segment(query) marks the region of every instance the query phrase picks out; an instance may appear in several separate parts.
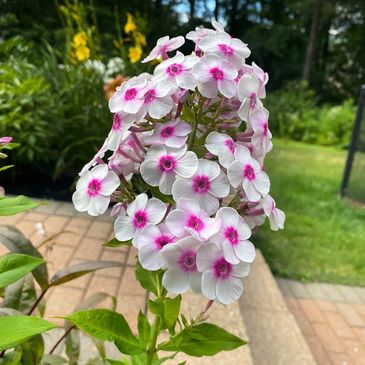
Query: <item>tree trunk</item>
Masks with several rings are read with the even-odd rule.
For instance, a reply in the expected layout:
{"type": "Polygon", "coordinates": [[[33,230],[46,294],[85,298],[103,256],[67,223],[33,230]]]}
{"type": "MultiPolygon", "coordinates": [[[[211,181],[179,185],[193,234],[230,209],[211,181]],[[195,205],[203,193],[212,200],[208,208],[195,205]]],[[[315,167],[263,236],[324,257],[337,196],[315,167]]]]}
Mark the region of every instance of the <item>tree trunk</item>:
{"type": "Polygon", "coordinates": [[[315,2],[314,7],[314,11],[312,17],[310,31],[309,39],[307,47],[306,53],[303,70],[302,79],[309,81],[311,70],[312,61],[314,53],[316,42],[319,20],[322,4],[322,0],[314,0],[315,2]]]}
{"type": "Polygon", "coordinates": [[[195,0],[189,0],[190,8],[190,13],[189,20],[190,24],[193,24],[194,23],[195,13],[195,0]]]}

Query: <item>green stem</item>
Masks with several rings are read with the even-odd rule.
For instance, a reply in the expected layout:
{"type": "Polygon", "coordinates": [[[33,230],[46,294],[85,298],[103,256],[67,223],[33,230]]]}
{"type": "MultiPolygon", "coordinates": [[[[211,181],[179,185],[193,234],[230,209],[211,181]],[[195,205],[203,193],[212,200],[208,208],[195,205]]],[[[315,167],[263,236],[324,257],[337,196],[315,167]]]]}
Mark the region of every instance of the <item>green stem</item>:
{"type": "Polygon", "coordinates": [[[154,357],[157,351],[157,350],[156,346],[158,337],[160,330],[161,319],[158,315],[157,317],[156,315],[153,327],[153,333],[151,343],[148,350],[147,355],[147,361],[146,365],[152,365],[154,357]]]}

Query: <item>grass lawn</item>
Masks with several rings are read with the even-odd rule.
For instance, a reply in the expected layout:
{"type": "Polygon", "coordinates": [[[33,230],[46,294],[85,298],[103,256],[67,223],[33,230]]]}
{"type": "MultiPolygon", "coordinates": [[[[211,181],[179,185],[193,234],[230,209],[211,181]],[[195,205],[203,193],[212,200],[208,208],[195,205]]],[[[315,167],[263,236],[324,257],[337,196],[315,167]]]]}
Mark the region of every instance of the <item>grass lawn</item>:
{"type": "Polygon", "coordinates": [[[365,206],[360,206],[339,198],[338,194],[347,152],[332,148],[308,145],[298,143],[275,140],[273,151],[268,155],[266,168],[271,179],[272,187],[271,193],[276,200],[280,208],[285,211],[287,217],[285,230],[277,232],[270,231],[267,223],[260,229],[253,241],[262,251],[274,274],[285,277],[309,281],[329,282],[365,286],[365,206]]]}

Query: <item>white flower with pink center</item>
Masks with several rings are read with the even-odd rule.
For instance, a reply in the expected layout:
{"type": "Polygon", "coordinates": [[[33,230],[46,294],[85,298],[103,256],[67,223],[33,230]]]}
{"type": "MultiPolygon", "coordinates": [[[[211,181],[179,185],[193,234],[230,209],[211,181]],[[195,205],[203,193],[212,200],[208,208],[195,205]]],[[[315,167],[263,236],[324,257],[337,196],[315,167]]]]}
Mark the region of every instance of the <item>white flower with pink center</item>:
{"type": "Polygon", "coordinates": [[[186,36],[186,39],[188,39],[199,45],[200,41],[208,36],[216,33],[213,29],[198,27],[196,27],[194,31],[190,31],[186,36]]]}
{"type": "Polygon", "coordinates": [[[253,146],[255,152],[259,155],[264,155],[272,149],[273,145],[271,141],[272,135],[268,127],[269,112],[266,108],[262,108],[256,110],[251,114],[250,121],[251,126],[254,132],[251,142],[253,146]]]}
{"type": "Polygon", "coordinates": [[[162,283],[163,285],[168,291],[176,294],[180,294],[186,292],[191,287],[194,292],[199,293],[201,292],[201,273],[197,271],[196,258],[197,252],[202,242],[193,237],[185,237],[171,245],[167,245],[160,251],[159,258],[159,263],[162,269],[166,270],[163,276],[162,283]]]}
{"type": "Polygon", "coordinates": [[[249,227],[239,215],[236,210],[230,207],[221,207],[216,214],[216,219],[220,220],[221,224],[219,232],[211,240],[222,246],[224,257],[230,264],[237,264],[242,261],[250,263],[254,260],[256,252],[254,246],[248,239],[251,235],[251,230],[249,227]]]}
{"type": "Polygon", "coordinates": [[[263,198],[263,200],[262,204],[265,213],[269,219],[270,227],[272,230],[276,231],[280,229],[284,229],[285,217],[285,213],[281,210],[276,207],[276,203],[273,198],[269,195],[268,195],[263,198]]]}
{"type": "Polygon", "coordinates": [[[168,58],[168,54],[167,53],[175,50],[181,47],[185,42],[185,41],[184,37],[180,36],[169,39],[171,38],[168,36],[164,36],[158,40],[156,45],[145,59],[142,60],[142,63],[145,63],[161,57],[164,59],[168,58]]]}
{"type": "Polygon", "coordinates": [[[166,145],[167,147],[178,148],[182,147],[186,143],[188,136],[192,129],[188,123],[180,121],[180,119],[176,119],[169,122],[155,125],[154,131],[152,136],[146,138],[144,142],[154,145],[166,145]]]}
{"type": "Polygon", "coordinates": [[[240,108],[238,112],[238,116],[243,120],[248,121],[249,115],[252,111],[258,108],[261,108],[263,104],[260,99],[265,97],[260,90],[260,83],[258,78],[254,75],[248,74],[244,74],[241,78],[238,84],[238,98],[242,103],[240,108]]]}
{"type": "Polygon", "coordinates": [[[224,256],[223,250],[214,243],[209,243],[201,246],[198,251],[196,260],[198,269],[202,274],[202,280],[201,284],[202,288],[202,292],[208,299],[216,301],[223,304],[228,304],[238,299],[243,294],[243,285],[240,278],[248,275],[249,271],[249,264],[242,262],[235,265],[227,261],[224,256]]]}
{"type": "Polygon", "coordinates": [[[198,167],[198,159],[195,153],[191,151],[187,151],[187,146],[185,145],[178,149],[169,148],[162,145],[152,146],[148,151],[145,160],[141,165],[140,169],[142,177],[150,186],[158,186],[161,192],[164,194],[170,195],[172,191],[172,187],[177,177],[186,178],[190,178],[196,171],[198,167]]]}
{"type": "Polygon", "coordinates": [[[198,169],[192,177],[188,179],[178,178],[172,188],[172,194],[175,201],[178,201],[182,198],[190,198],[196,200],[204,211],[209,215],[215,214],[219,207],[219,199],[225,197],[229,194],[230,188],[227,177],[221,170],[217,163],[209,160],[199,159],[198,169]]]}
{"type": "MultiPolygon", "coordinates": [[[[125,216],[118,217],[114,223],[114,227],[116,238],[120,241],[127,241],[137,236],[143,228],[150,224],[154,225],[160,223],[164,217],[167,209],[166,204],[155,198],[149,199],[145,193],[139,194],[132,203],[128,205],[125,216]]],[[[132,243],[136,245],[135,238],[132,243]]]]}
{"type": "Polygon", "coordinates": [[[109,108],[112,113],[123,112],[132,114],[136,114],[140,109],[143,106],[145,90],[151,75],[147,74],[141,74],[140,76],[134,77],[127,81],[122,83],[121,87],[117,87],[116,91],[110,99],[109,102],[109,108]]]}
{"type": "Polygon", "coordinates": [[[148,114],[151,118],[159,119],[165,116],[173,109],[174,103],[172,96],[175,92],[177,88],[176,84],[168,81],[163,81],[159,82],[157,79],[153,79],[148,82],[147,86],[144,88],[143,99],[140,109],[137,115],[137,119],[142,119],[148,114]]]}
{"type": "Polygon", "coordinates": [[[119,187],[120,183],[119,178],[115,172],[109,170],[106,164],[95,166],[91,171],[86,171],[82,173],[80,178],[77,183],[75,191],[72,197],[73,204],[78,211],[83,212],[87,211],[89,215],[96,216],[102,214],[106,211],[110,202],[110,195],[119,187]]]}
{"type": "Polygon", "coordinates": [[[228,61],[237,68],[240,68],[244,62],[244,59],[250,56],[250,51],[246,44],[239,39],[233,38],[228,34],[224,32],[219,33],[210,35],[206,37],[199,42],[199,48],[207,54],[205,55],[212,54],[216,55],[228,61]]]}
{"type": "Polygon", "coordinates": [[[109,131],[108,139],[109,143],[108,144],[108,150],[114,151],[118,148],[122,139],[124,132],[128,130],[135,120],[135,116],[133,114],[129,114],[124,112],[120,112],[114,114],[112,126],[110,133],[109,131]]]}
{"type": "Polygon", "coordinates": [[[178,52],[175,57],[167,59],[157,66],[155,70],[154,75],[160,80],[167,80],[176,83],[176,85],[183,89],[188,89],[192,90],[197,86],[197,82],[192,74],[192,67],[199,61],[198,57],[193,55],[185,57],[182,53],[178,52]]]}
{"type": "Polygon", "coordinates": [[[142,230],[136,239],[136,245],[139,249],[138,254],[138,259],[141,264],[145,269],[154,271],[160,269],[160,265],[158,259],[158,255],[163,247],[176,241],[176,237],[171,233],[164,223],[157,225],[149,225],[142,229],[142,230]]]}
{"type": "Polygon", "coordinates": [[[195,200],[182,198],[183,199],[178,200],[176,209],[170,212],[166,218],[166,223],[170,231],[177,237],[183,237],[188,235],[192,235],[201,240],[207,240],[219,231],[220,227],[220,221],[209,217],[207,213],[200,208],[199,204],[195,200]]]}
{"type": "Polygon", "coordinates": [[[215,55],[208,55],[201,58],[199,62],[193,67],[193,74],[198,82],[198,89],[202,95],[208,98],[214,98],[220,92],[224,97],[231,98],[237,93],[237,83],[234,81],[238,74],[237,69],[229,62],[220,58],[215,55]]]}
{"type": "Polygon", "coordinates": [[[231,137],[224,133],[220,133],[213,131],[207,136],[205,146],[209,152],[218,157],[219,162],[223,167],[228,168],[230,164],[234,161],[234,154],[236,147],[235,143],[231,137]]]}
{"type": "Polygon", "coordinates": [[[268,194],[270,189],[270,181],[268,176],[261,168],[259,162],[252,157],[249,149],[243,146],[237,146],[235,153],[235,160],[229,167],[227,171],[228,178],[231,184],[234,188],[238,188],[241,184],[249,201],[256,202],[260,200],[261,196],[264,196],[268,194]]]}

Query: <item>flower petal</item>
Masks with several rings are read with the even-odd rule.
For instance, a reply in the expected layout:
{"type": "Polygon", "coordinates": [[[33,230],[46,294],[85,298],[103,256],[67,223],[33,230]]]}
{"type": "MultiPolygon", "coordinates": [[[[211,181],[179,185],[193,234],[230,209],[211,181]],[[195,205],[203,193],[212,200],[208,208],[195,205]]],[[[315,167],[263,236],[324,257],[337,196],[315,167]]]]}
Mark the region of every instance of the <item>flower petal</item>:
{"type": "Polygon", "coordinates": [[[240,279],[233,277],[231,277],[225,280],[219,280],[217,281],[216,290],[216,295],[219,302],[223,304],[228,304],[234,301],[239,299],[243,292],[243,285],[240,279]]]}
{"type": "Polygon", "coordinates": [[[135,227],[134,227],[132,222],[132,218],[127,216],[122,216],[117,218],[114,224],[115,235],[117,239],[118,240],[124,242],[122,241],[127,241],[133,238],[135,234],[135,227]]]}
{"type": "Polygon", "coordinates": [[[162,284],[168,291],[176,294],[180,294],[185,292],[188,290],[189,286],[189,273],[185,273],[180,270],[177,266],[167,269],[167,270],[164,274],[162,280],[162,284]]]}

